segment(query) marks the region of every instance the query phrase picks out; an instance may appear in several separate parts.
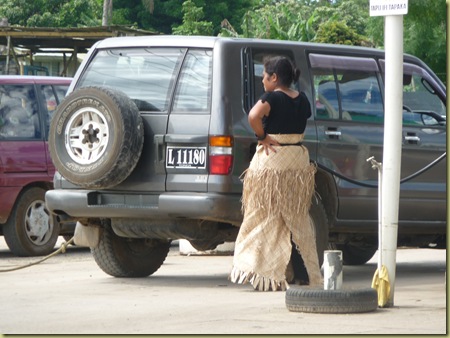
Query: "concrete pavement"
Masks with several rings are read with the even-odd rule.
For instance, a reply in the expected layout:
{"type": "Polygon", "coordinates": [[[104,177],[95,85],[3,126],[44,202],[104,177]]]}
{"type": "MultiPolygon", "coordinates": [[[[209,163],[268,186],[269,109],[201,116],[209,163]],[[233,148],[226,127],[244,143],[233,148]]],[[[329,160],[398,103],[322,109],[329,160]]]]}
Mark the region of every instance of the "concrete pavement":
{"type": "MultiPolygon", "coordinates": [[[[248,285],[234,285],[227,279],[232,263],[232,256],[184,256],[179,254],[178,247],[173,247],[163,266],[151,277],[139,279],[119,279],[108,276],[99,269],[86,249],[72,247],[67,253],[51,259],[42,264],[14,272],[0,273],[0,333],[7,334],[296,334],[418,334],[423,335],[447,333],[447,314],[445,273],[446,269],[446,251],[427,249],[400,249],[397,253],[397,277],[393,307],[378,309],[374,312],[358,314],[317,314],[290,312],[285,308],[285,292],[256,292],[248,285]]],[[[376,257],[364,266],[344,266],[343,288],[369,288],[376,268],[376,257]]],[[[35,259],[13,257],[0,242],[0,269],[29,262],[35,259]]]]}

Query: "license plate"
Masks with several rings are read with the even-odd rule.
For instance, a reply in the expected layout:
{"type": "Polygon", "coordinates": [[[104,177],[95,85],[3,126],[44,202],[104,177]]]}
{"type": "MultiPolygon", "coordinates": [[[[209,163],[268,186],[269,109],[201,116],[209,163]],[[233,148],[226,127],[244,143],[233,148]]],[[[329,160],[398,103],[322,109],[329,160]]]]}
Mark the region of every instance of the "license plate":
{"type": "Polygon", "coordinates": [[[166,168],[185,169],[206,169],[206,155],[207,151],[206,147],[176,147],[168,146],[166,156],[166,168]]]}

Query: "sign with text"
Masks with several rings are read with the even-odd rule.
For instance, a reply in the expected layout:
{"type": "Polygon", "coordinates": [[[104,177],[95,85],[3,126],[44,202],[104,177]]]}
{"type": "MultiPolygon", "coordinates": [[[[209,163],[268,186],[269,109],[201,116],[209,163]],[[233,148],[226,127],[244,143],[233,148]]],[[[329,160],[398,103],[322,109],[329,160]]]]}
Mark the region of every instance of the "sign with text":
{"type": "Polygon", "coordinates": [[[370,0],[370,16],[378,16],[399,15],[403,15],[407,14],[408,10],[408,0],[370,0]]]}

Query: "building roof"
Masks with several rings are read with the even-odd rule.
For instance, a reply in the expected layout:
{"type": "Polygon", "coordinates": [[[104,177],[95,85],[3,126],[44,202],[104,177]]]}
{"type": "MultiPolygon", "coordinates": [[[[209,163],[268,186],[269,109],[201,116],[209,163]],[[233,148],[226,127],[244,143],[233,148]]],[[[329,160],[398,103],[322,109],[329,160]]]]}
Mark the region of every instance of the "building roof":
{"type": "Polygon", "coordinates": [[[17,48],[29,49],[32,53],[43,52],[56,52],[62,49],[70,49],[74,50],[78,53],[86,53],[89,48],[98,41],[109,37],[124,36],[157,35],[158,33],[121,26],[108,26],[75,28],[54,28],[34,27],[4,26],[0,28],[0,45],[8,45],[8,36],[11,40],[11,45],[17,48]]]}

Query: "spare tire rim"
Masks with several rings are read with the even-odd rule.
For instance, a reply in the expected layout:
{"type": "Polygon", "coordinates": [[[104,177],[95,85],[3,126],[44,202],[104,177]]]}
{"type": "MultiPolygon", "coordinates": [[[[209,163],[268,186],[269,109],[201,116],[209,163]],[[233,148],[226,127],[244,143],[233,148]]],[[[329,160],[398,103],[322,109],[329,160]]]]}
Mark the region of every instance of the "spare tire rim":
{"type": "Polygon", "coordinates": [[[65,130],[65,144],[67,152],[72,159],[79,164],[86,165],[93,163],[100,159],[106,150],[110,134],[109,129],[105,115],[98,110],[92,107],[86,107],[75,112],[67,124],[65,130]]]}

